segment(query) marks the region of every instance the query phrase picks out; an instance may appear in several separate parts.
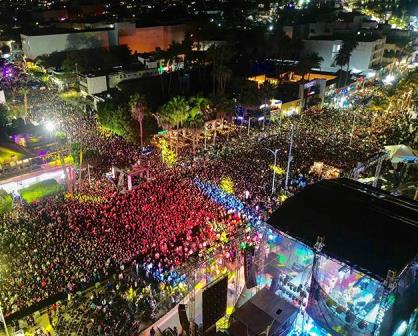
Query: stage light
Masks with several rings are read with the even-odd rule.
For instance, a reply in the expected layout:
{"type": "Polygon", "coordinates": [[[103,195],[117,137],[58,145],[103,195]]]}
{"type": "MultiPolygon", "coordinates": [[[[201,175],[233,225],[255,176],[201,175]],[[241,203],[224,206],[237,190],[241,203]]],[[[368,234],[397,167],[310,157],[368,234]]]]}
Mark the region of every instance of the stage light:
{"type": "Polygon", "coordinates": [[[384,84],[388,85],[392,84],[395,79],[396,78],[392,75],[387,75],[383,81],[384,84]]]}
{"type": "Polygon", "coordinates": [[[47,131],[52,133],[55,129],[55,124],[51,121],[47,121],[45,124],[45,128],[47,131]]]}

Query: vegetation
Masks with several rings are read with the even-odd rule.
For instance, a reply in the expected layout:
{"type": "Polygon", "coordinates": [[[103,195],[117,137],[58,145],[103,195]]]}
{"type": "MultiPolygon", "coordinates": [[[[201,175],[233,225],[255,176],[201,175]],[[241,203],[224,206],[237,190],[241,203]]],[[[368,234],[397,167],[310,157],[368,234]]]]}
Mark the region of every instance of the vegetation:
{"type": "Polygon", "coordinates": [[[125,105],[121,105],[117,106],[109,102],[99,104],[97,114],[97,119],[100,125],[104,128],[125,139],[130,142],[137,142],[138,138],[138,134],[137,131],[138,127],[136,121],[132,117],[130,112],[125,105]]]}
{"type": "Polygon", "coordinates": [[[8,116],[9,112],[7,106],[4,104],[0,104],[0,130],[1,130],[0,134],[5,135],[5,133],[4,131],[6,127],[8,120],[8,116]]]}
{"type": "MultiPolygon", "coordinates": [[[[178,131],[180,127],[184,126],[191,130],[193,135],[193,148],[195,151],[195,146],[199,130],[203,128],[205,118],[209,113],[209,101],[202,97],[193,97],[187,100],[185,97],[173,97],[169,102],[162,107],[160,112],[154,115],[155,116],[160,127],[167,129],[175,129],[178,131]]],[[[177,131],[176,148],[176,156],[178,153],[178,133],[177,131]]]]}
{"type": "Polygon", "coordinates": [[[130,97],[129,104],[131,112],[131,117],[138,122],[140,130],[140,143],[142,149],[144,147],[143,142],[143,122],[146,115],[149,112],[148,109],[145,97],[144,96],[137,93],[130,97]]]}
{"type": "Polygon", "coordinates": [[[49,67],[63,70],[67,72],[79,72],[99,70],[106,70],[111,69],[116,66],[121,66],[130,64],[132,60],[131,52],[127,46],[119,46],[115,47],[112,47],[108,49],[100,48],[95,48],[80,50],[70,50],[62,52],[54,52],[47,56],[40,57],[39,62],[45,67],[49,67]]]}
{"type": "Polygon", "coordinates": [[[64,187],[55,180],[53,179],[49,179],[32,185],[26,188],[20,189],[20,195],[24,201],[28,203],[32,203],[40,200],[46,197],[54,195],[60,193],[64,191],[64,187]]]}
{"type": "Polygon", "coordinates": [[[353,37],[349,37],[344,39],[342,45],[340,49],[336,55],[334,60],[334,64],[340,67],[340,72],[339,76],[338,87],[349,85],[348,84],[350,61],[352,53],[358,46],[358,41],[353,37]],[[345,65],[346,67],[346,78],[343,84],[342,79],[343,72],[342,70],[345,65]]]}
{"type": "Polygon", "coordinates": [[[0,216],[3,215],[12,210],[13,205],[13,201],[12,196],[5,191],[1,189],[0,190],[0,216]]]}

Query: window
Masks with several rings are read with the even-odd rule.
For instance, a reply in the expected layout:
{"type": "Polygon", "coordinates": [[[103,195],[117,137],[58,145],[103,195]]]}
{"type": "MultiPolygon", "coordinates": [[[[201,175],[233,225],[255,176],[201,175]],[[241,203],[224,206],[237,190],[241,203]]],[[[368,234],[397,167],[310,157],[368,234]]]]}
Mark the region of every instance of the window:
{"type": "Polygon", "coordinates": [[[332,48],[332,53],[338,53],[341,48],[341,45],[339,44],[334,44],[332,48]]]}

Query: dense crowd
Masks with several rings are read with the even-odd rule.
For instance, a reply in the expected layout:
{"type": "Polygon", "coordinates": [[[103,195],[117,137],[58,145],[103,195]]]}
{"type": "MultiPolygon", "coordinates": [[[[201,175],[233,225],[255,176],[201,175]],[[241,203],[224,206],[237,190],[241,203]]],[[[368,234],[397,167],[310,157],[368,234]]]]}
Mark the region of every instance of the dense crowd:
{"type": "Polygon", "coordinates": [[[145,327],[170,309],[184,296],[186,287],[158,283],[152,278],[146,276],[144,269],[140,269],[137,265],[124,271],[120,271],[102,286],[84,295],[79,292],[73,296],[68,302],[58,305],[56,309],[52,310],[50,319],[54,322],[56,333],[64,335],[69,334],[74,328],[73,322],[77,321],[76,327],[80,334],[91,335],[136,335],[145,327]]]}
{"type": "MultiPolygon", "coordinates": [[[[152,320],[158,309],[145,310],[143,301],[168,292],[155,289],[152,295],[140,295],[146,286],[139,273],[124,270],[139,267],[145,276],[167,284],[175,282],[176,275],[174,270],[188,259],[221,238],[213,223],[223,223],[223,230],[232,235],[245,221],[238,212],[229,210],[239,208],[243,214],[250,208],[252,215],[265,219],[287,197],[319,179],[320,175],[310,173],[310,168],[316,160],[337,168],[344,174],[379,151],[383,145],[396,141],[396,133],[393,129],[395,116],[378,116],[359,107],[344,112],[330,107],[316,111],[312,109],[301,117],[292,117],[249,136],[244,131],[228,140],[221,138],[207,151],[203,151],[195,158],[186,155],[175,168],[166,168],[161,164],[158,153],[142,159],[139,148],[101,130],[91,113],[80,113],[79,109],[58,99],[54,91],[39,95],[36,108],[32,109],[33,117],[39,120],[45,119],[41,112],[46,109],[71,141],[81,142],[85,148],[95,151],[102,159],[101,165],[108,168],[112,165],[128,165],[139,161],[146,162],[152,178],[128,192],[119,193],[114,184],[105,178],[97,176],[90,185],[83,181],[78,189],[79,197],[58,197],[30,205],[21,205],[0,224],[0,258],[1,264],[0,293],[5,314],[9,315],[61,292],[72,293],[117,274],[121,275],[106,288],[87,300],[80,297],[77,302],[85,307],[83,315],[89,319],[90,330],[112,330],[115,321],[124,320],[127,331],[139,327],[140,315],[147,311],[149,315],[146,319],[152,320]],[[291,127],[294,133],[288,188],[285,187],[285,174],[276,174],[276,192],[271,193],[273,155],[265,149],[278,149],[277,166],[287,170],[291,127]],[[217,188],[225,178],[232,182],[231,190],[221,193],[217,188]],[[134,300],[129,304],[124,294],[131,289],[136,293],[134,300]]],[[[154,303],[147,300],[145,305],[153,307],[154,303]]]]}
{"type": "Polygon", "coordinates": [[[1,296],[5,298],[2,303],[6,315],[43,300],[58,292],[72,292],[108,277],[115,271],[139,257],[138,261],[147,264],[147,270],[160,280],[169,282],[173,280],[170,272],[190,256],[218,239],[209,221],[228,223],[227,227],[233,230],[241,220],[226,212],[218,205],[204,196],[189,178],[180,173],[147,182],[128,193],[120,194],[105,181],[101,181],[89,189],[84,189],[85,194],[100,191],[102,195],[106,195],[106,202],[81,202],[75,198],[48,199],[15,212],[3,222],[0,231],[1,259],[4,263],[0,285],[1,296]]]}
{"type": "Polygon", "coordinates": [[[33,105],[31,112],[31,118],[36,121],[42,123],[49,121],[53,122],[56,126],[56,130],[65,133],[69,143],[80,143],[84,148],[84,150],[88,149],[98,156],[102,161],[103,166],[116,165],[124,166],[136,162],[140,156],[140,152],[138,147],[125,141],[119,137],[111,134],[102,128],[97,123],[89,105],[82,109],[78,106],[67,102],[61,99],[55,90],[46,90],[41,93],[29,98],[33,105]]]}

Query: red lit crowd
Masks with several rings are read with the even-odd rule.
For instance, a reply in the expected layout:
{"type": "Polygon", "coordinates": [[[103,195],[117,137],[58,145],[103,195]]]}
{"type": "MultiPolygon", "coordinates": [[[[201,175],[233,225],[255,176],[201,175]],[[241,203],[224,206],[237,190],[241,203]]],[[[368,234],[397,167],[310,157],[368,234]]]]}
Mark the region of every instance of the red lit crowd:
{"type": "Polygon", "coordinates": [[[119,194],[108,183],[101,181],[85,192],[106,194],[106,202],[81,202],[76,199],[48,199],[19,210],[3,222],[0,228],[2,271],[0,282],[3,309],[6,315],[41,301],[58,292],[73,292],[94,282],[104,279],[136,258],[147,266],[147,270],[162,280],[170,281],[168,274],[164,279],[164,271],[171,271],[190,256],[217,239],[208,221],[223,222],[231,231],[239,224],[240,220],[228,214],[218,205],[204,197],[190,179],[177,174],[144,183],[129,193],[119,194]]]}

